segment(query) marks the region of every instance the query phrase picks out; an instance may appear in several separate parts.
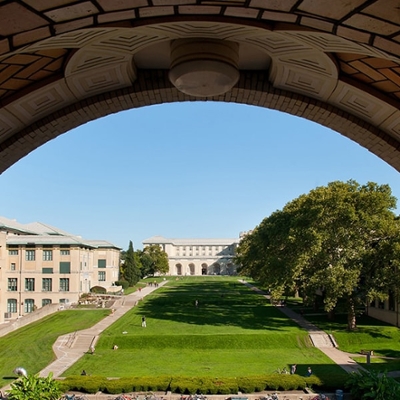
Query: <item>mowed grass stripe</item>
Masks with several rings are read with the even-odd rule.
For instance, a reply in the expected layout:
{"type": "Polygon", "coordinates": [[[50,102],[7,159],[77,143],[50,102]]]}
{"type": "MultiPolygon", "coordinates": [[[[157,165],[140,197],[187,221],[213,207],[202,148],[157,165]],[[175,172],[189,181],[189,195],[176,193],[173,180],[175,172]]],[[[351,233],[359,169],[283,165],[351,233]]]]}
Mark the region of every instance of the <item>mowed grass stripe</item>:
{"type": "Polygon", "coordinates": [[[335,372],[341,369],[335,365],[322,353],[311,346],[307,332],[301,329],[276,308],[271,306],[266,298],[238,282],[237,278],[213,277],[187,277],[178,281],[172,280],[165,286],[152,293],[102,333],[94,355],[86,355],[63,375],[67,376],[77,374],[84,370],[93,375],[103,375],[108,377],[177,375],[192,376],[220,376],[231,377],[256,375],[262,373],[271,373],[292,363],[298,364],[300,371],[304,364],[304,375],[308,365],[325,365],[335,372]],[[141,318],[145,314],[147,321],[147,328],[141,328],[141,318]],[[199,306],[195,307],[195,299],[199,300],[199,306]],[[114,344],[118,345],[118,350],[112,350],[114,344]]]}
{"type": "Polygon", "coordinates": [[[16,378],[12,371],[17,367],[24,367],[30,375],[37,373],[51,363],[55,358],[52,347],[57,338],[61,335],[91,327],[111,312],[108,310],[92,310],[88,311],[78,310],[65,310],[44,318],[27,326],[23,327],[0,338],[0,385],[3,386],[16,378]]]}

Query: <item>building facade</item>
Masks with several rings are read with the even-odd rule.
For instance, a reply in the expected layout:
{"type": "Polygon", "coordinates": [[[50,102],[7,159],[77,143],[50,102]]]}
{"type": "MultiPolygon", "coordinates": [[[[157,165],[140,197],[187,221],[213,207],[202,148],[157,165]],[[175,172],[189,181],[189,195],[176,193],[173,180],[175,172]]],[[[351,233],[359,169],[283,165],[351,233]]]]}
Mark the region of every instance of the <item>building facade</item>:
{"type": "Polygon", "coordinates": [[[121,288],[114,285],[119,277],[120,249],[107,241],[97,240],[86,240],[53,227],[41,223],[21,224],[16,221],[0,217],[0,323],[10,319],[22,316],[48,304],[58,303],[63,304],[76,303],[81,295],[88,292],[95,287],[100,287],[109,292],[116,292],[121,288]]]}
{"type": "Polygon", "coordinates": [[[159,236],[154,236],[142,242],[144,247],[155,244],[158,245],[167,253],[169,261],[169,275],[193,275],[197,276],[204,275],[235,275],[237,270],[237,265],[235,265],[233,260],[235,255],[236,249],[239,243],[239,239],[170,239],[159,236]]]}

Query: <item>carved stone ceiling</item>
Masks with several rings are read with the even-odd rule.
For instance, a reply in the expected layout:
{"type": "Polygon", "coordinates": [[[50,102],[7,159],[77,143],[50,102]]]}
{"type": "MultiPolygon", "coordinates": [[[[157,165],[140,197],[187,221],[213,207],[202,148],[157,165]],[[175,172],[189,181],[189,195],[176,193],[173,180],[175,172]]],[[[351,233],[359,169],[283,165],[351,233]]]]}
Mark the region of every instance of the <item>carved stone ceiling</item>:
{"type": "MultiPolygon", "coordinates": [[[[143,90],[132,88],[144,71],[164,71],[170,68],[170,42],[179,38],[208,38],[233,41],[239,44],[239,68],[243,74],[262,73],[273,90],[296,94],[314,104],[321,104],[338,110],[346,116],[349,126],[355,123],[381,139],[379,145],[369,149],[400,170],[400,110],[400,2],[396,0],[250,0],[98,0],[94,1],[44,0],[0,1],[0,172],[43,143],[64,132],[70,125],[59,124],[61,111],[73,107],[88,115],[86,121],[108,112],[96,114],[82,106],[84,99],[90,99],[94,103],[104,94],[120,90],[143,90]],[[53,137],[48,130],[42,137],[38,126],[55,125],[53,137]]],[[[331,122],[313,117],[321,123],[329,127],[331,122]]],[[[352,138],[368,148],[364,139],[352,138]]]]}

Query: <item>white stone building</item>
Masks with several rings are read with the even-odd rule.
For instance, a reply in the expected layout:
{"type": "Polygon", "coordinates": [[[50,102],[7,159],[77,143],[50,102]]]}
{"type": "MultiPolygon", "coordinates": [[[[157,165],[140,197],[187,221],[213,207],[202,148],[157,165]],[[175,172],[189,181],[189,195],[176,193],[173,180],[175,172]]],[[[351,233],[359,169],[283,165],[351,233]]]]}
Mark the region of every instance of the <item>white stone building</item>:
{"type": "Polygon", "coordinates": [[[233,261],[239,240],[240,239],[170,239],[159,236],[154,236],[142,242],[144,247],[153,244],[158,244],[167,253],[169,261],[169,275],[235,275],[237,268],[233,261]]]}
{"type": "Polygon", "coordinates": [[[61,303],[76,303],[81,295],[88,292],[97,285],[109,292],[114,292],[121,289],[114,284],[119,278],[120,248],[106,241],[98,240],[86,240],[56,228],[41,223],[21,224],[14,220],[0,217],[0,323],[29,313],[48,304],[61,303]]]}

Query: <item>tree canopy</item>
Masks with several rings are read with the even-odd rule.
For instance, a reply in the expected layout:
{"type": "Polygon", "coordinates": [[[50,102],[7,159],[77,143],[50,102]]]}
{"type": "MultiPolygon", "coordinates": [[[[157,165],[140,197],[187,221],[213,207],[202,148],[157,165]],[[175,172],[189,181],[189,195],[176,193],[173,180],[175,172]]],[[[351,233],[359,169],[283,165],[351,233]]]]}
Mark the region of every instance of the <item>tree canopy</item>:
{"type": "Polygon", "coordinates": [[[141,276],[140,267],[140,262],[134,250],[132,241],[130,241],[128,249],[125,253],[122,267],[122,271],[124,278],[128,281],[130,286],[134,286],[139,280],[141,276]]]}
{"type": "Polygon", "coordinates": [[[153,245],[146,246],[141,253],[140,257],[143,267],[146,272],[145,276],[146,275],[153,275],[157,273],[163,274],[169,272],[169,263],[167,254],[160,246],[156,244],[151,244],[153,245]]]}
{"type": "Polygon", "coordinates": [[[398,268],[400,251],[400,228],[399,221],[393,211],[396,206],[396,199],[392,194],[389,186],[372,183],[361,185],[352,180],[347,182],[335,181],[324,187],[319,187],[285,205],[283,209],[275,212],[265,219],[250,233],[243,238],[237,250],[236,262],[241,265],[240,272],[260,281],[271,288],[272,296],[280,297],[283,293],[299,290],[305,298],[315,298],[317,293],[322,295],[325,311],[333,311],[342,300],[347,306],[349,329],[356,329],[356,306],[377,298],[381,300],[386,299],[390,290],[396,291],[399,286],[398,268]]]}

